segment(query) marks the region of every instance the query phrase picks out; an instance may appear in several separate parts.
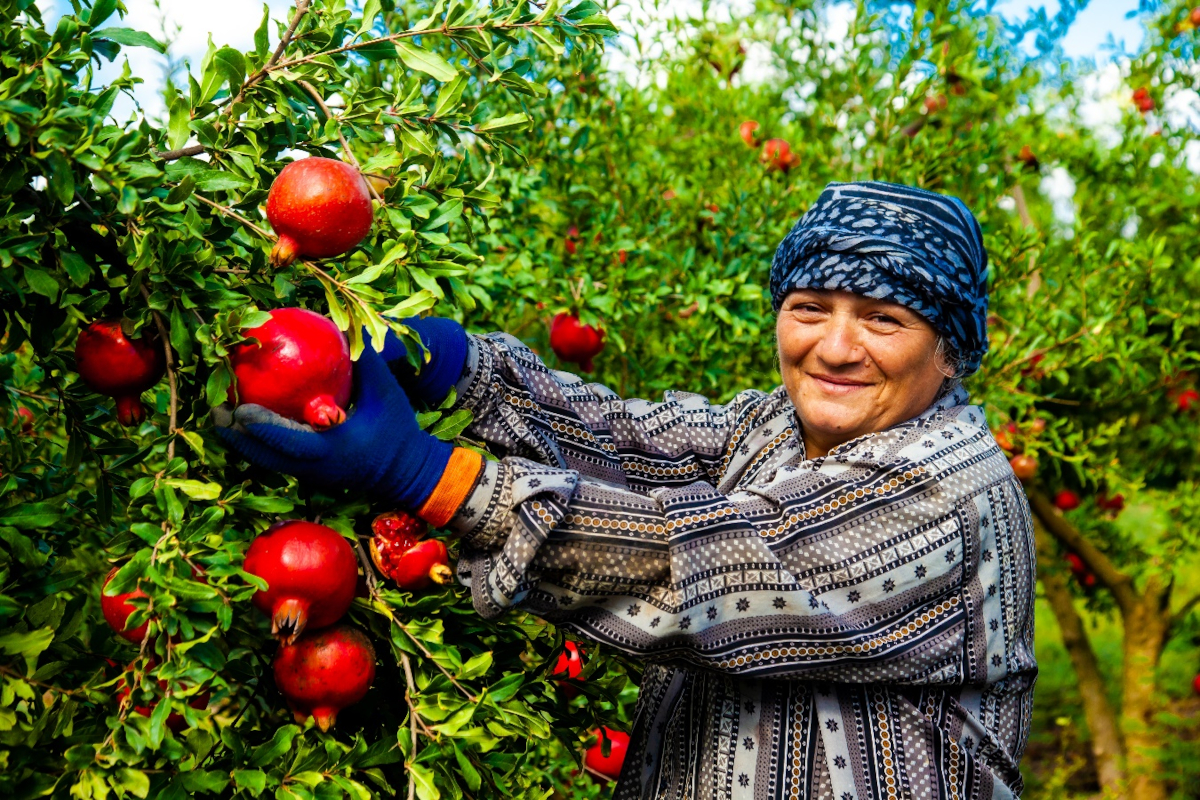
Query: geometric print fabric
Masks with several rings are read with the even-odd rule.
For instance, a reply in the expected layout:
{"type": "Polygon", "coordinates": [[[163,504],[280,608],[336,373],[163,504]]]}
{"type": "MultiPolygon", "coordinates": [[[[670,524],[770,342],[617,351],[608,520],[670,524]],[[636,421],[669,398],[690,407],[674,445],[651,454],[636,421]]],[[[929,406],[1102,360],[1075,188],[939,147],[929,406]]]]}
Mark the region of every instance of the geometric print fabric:
{"type": "Polygon", "coordinates": [[[621,399],[604,387],[547,368],[526,346],[504,333],[472,338],[456,404],[475,413],[469,433],[506,457],[488,462],[450,527],[463,534],[459,573],[481,615],[494,616],[517,606],[646,661],[631,745],[615,798],[1006,798],[1020,795],[1019,761],[1028,738],[1036,663],[1033,656],[1034,553],[1031,521],[1024,493],[976,407],[957,388],[913,420],[841,445],[824,458],[806,459],[794,408],[783,389],[744,392],[722,407],[690,393],[667,393],[662,403],[621,399]]]}

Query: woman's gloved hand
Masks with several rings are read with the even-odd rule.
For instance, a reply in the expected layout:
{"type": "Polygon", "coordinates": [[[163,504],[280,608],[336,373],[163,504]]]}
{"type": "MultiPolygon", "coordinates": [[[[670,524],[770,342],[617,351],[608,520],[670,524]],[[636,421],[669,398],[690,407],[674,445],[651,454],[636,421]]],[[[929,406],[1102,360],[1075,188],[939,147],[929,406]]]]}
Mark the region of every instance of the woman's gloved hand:
{"type": "Polygon", "coordinates": [[[218,433],[225,443],[254,465],[294,476],[323,489],[361,489],[411,511],[420,508],[445,472],[454,447],[419,429],[413,408],[380,354],[366,346],[355,367],[357,400],[344,423],[321,433],[306,425],[287,419],[261,406],[246,403],[231,412],[226,408],[213,410],[218,433]]]}
{"type": "Polygon", "coordinates": [[[415,331],[428,351],[430,360],[416,373],[406,358],[407,349],[398,336],[389,329],[382,356],[410,397],[430,406],[436,406],[444,400],[461,375],[467,356],[468,343],[466,332],[460,324],[450,319],[434,317],[402,319],[402,323],[415,331]]]}

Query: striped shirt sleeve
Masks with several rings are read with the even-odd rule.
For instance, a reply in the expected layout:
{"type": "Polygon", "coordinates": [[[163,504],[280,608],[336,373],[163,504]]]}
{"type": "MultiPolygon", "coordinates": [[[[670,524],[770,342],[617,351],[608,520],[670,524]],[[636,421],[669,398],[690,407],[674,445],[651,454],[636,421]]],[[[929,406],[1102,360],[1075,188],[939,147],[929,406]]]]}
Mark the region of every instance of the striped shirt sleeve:
{"type": "Polygon", "coordinates": [[[467,366],[457,388],[457,407],[471,409],[475,418],[466,433],[484,441],[495,451],[569,469],[585,477],[644,492],[665,486],[683,486],[699,480],[716,484],[723,471],[731,439],[766,395],[756,391],[743,392],[726,405],[714,405],[700,395],[683,392],[667,392],[662,402],[623,399],[601,384],[586,383],[574,374],[549,369],[535,353],[518,340],[504,333],[470,337],[467,366]]]}

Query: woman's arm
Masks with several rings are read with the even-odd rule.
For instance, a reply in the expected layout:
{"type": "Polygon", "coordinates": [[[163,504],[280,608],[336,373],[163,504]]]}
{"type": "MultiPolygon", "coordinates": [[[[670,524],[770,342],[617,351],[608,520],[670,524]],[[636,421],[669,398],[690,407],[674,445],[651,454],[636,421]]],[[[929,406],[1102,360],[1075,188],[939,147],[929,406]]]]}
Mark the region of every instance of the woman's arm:
{"type": "Polygon", "coordinates": [[[509,335],[470,336],[465,374],[458,385],[456,406],[470,409],[476,417],[467,433],[503,449],[505,453],[577,472],[588,477],[642,491],[665,486],[684,486],[697,480],[718,483],[733,432],[764,396],[761,392],[743,392],[726,406],[713,405],[698,394],[667,392],[662,403],[623,399],[601,384],[585,383],[575,375],[549,369],[527,346],[509,335]]]}
{"type": "Polygon", "coordinates": [[[867,683],[980,684],[1032,670],[1032,540],[1024,497],[1003,456],[981,424],[910,428],[903,441],[886,448],[893,467],[876,460],[866,445],[853,449],[844,463],[810,461],[781,471],[768,483],[725,495],[703,482],[656,490],[650,496],[584,479],[575,472],[511,458],[488,464],[450,526],[465,534],[461,574],[469,581],[477,610],[490,617],[515,604],[635,655],[652,659],[679,659],[739,675],[867,683]]]}

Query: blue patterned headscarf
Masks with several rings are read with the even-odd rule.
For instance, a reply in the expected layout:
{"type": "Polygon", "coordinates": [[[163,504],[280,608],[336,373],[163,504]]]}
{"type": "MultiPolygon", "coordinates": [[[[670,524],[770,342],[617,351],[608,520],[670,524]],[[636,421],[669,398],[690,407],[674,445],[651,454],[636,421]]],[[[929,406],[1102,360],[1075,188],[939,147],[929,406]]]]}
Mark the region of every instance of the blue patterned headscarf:
{"type": "Polygon", "coordinates": [[[774,308],[778,312],[787,294],[796,289],[842,290],[899,303],[922,315],[959,355],[964,374],[976,372],[988,347],[986,323],[988,299],[986,254],[977,220],[959,199],[921,189],[883,182],[829,183],[818,199],[780,243],[772,260],[770,290],[774,308]]]}

